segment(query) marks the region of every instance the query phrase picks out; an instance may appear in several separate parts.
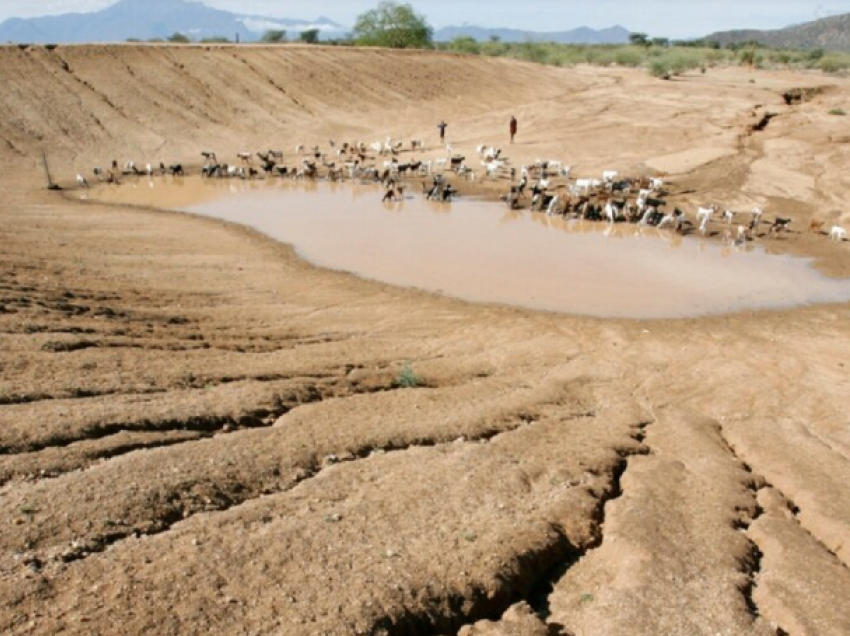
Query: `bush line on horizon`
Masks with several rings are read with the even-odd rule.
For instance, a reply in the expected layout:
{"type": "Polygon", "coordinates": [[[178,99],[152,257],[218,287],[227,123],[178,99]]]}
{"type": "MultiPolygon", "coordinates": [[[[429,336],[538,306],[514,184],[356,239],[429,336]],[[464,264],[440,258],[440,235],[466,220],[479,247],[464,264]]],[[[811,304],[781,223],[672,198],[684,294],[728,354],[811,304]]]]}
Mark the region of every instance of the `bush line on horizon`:
{"type": "MultiPolygon", "coordinates": [[[[667,79],[698,68],[703,72],[712,67],[734,65],[765,69],[819,70],[828,73],[846,73],[850,68],[850,52],[825,52],[821,50],[786,50],[772,49],[753,42],[734,44],[724,48],[717,42],[699,41],[674,41],[661,37],[651,38],[643,33],[631,33],[629,44],[566,44],[550,42],[503,42],[496,36],[485,42],[480,42],[471,37],[459,37],[449,42],[434,43],[432,28],[423,16],[416,13],[411,5],[390,0],[382,0],[375,8],[358,15],[352,34],[346,39],[324,40],[323,44],[396,48],[432,49],[462,54],[510,58],[559,67],[569,67],[581,64],[644,68],[653,76],[667,79]]],[[[268,31],[259,39],[260,43],[281,43],[286,41],[286,31],[268,31]]],[[[319,30],[312,29],[300,33],[298,42],[319,43],[319,30]]],[[[185,34],[175,33],[167,41],[174,43],[192,42],[185,34]]],[[[204,38],[200,43],[228,43],[229,39],[222,37],[204,38]]]]}

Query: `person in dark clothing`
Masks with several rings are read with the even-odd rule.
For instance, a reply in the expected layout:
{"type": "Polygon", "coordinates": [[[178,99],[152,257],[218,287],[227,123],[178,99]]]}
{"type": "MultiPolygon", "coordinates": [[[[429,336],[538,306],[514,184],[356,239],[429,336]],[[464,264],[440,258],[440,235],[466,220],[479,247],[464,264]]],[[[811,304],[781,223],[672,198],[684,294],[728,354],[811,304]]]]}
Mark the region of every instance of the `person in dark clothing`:
{"type": "Polygon", "coordinates": [[[440,138],[441,142],[445,142],[445,131],[448,125],[445,121],[441,121],[441,123],[437,126],[440,132],[440,138]]]}
{"type": "Polygon", "coordinates": [[[514,139],[518,129],[518,123],[516,117],[512,116],[509,123],[510,141],[512,145],[514,143],[514,139]]]}

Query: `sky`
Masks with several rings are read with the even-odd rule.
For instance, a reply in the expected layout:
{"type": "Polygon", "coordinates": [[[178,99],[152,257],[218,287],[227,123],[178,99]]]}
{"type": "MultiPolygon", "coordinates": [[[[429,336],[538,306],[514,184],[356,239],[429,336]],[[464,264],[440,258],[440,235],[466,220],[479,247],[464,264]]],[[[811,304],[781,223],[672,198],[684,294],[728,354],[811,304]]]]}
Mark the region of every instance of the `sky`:
{"type": "MultiPolygon", "coordinates": [[[[740,28],[773,29],[842,13],[850,13],[850,0],[592,0],[459,0],[407,0],[435,28],[466,23],[487,27],[508,27],[536,31],[560,31],[584,26],[602,28],[618,25],[656,37],[684,38],[705,35],[713,31],[740,28]]],[[[377,5],[377,0],[211,0],[203,0],[204,4],[242,14],[311,20],[321,15],[347,26],[352,25],[359,14],[377,5]]],[[[99,10],[117,2],[117,0],[0,0],[0,21],[13,17],[27,17],[99,10]]]]}

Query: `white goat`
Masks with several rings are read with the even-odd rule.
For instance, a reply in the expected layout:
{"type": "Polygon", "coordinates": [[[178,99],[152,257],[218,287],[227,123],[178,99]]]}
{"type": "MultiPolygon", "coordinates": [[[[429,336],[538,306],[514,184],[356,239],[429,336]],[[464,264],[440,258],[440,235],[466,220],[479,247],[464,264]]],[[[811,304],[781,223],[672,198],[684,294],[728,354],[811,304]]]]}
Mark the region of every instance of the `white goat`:
{"type": "Polygon", "coordinates": [[[829,236],[830,239],[836,241],[841,241],[845,240],[847,233],[845,229],[839,226],[833,226],[830,231],[829,236]]]}
{"type": "Polygon", "coordinates": [[[550,215],[561,212],[562,204],[561,206],[562,199],[562,195],[555,195],[550,202],[547,210],[547,214],[550,215]]]}
{"type": "Polygon", "coordinates": [[[716,206],[713,205],[706,208],[699,207],[697,211],[697,220],[700,222],[699,229],[701,232],[705,233],[707,229],[707,225],[712,216],[717,210],[716,206]]]}
{"type": "Polygon", "coordinates": [[[619,178],[619,171],[610,170],[608,171],[603,171],[602,176],[603,182],[608,183],[612,183],[619,178]]]}
{"type": "Polygon", "coordinates": [[[601,185],[601,181],[597,179],[592,179],[586,178],[584,179],[577,179],[575,185],[578,190],[587,192],[591,190],[597,188],[601,185]]]}
{"type": "Polygon", "coordinates": [[[486,172],[486,176],[489,178],[497,178],[501,170],[506,167],[504,161],[493,160],[489,162],[482,162],[482,164],[485,168],[486,172]]]}
{"type": "Polygon", "coordinates": [[[86,179],[83,175],[78,173],[76,176],[76,180],[78,184],[79,185],[84,187],[88,189],[89,185],[86,179]]]}

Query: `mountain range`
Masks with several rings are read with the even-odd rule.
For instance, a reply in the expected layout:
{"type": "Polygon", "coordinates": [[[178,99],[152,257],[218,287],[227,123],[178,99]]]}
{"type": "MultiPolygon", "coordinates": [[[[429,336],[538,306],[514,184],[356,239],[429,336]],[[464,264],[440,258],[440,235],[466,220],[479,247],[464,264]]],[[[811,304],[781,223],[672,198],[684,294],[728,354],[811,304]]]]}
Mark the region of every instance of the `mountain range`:
{"type": "Polygon", "coordinates": [[[843,14],[781,29],[764,31],[752,30],[737,30],[713,33],[703,39],[726,45],[753,42],[774,48],[797,49],[819,49],[837,51],[850,51],[850,14],[843,14]]]}
{"type": "Polygon", "coordinates": [[[346,32],[346,28],[325,17],[320,17],[313,21],[283,19],[237,14],[211,8],[199,3],[185,0],[123,0],[100,11],[88,13],[77,13],[26,19],[12,18],[0,24],[0,42],[49,43],[112,42],[124,41],[131,38],[145,40],[157,38],[166,38],[177,31],[195,40],[211,37],[224,37],[246,41],[256,40],[267,30],[286,30],[290,37],[308,29],[319,29],[322,38],[342,37],[346,32]]]}
{"type": "MultiPolygon", "coordinates": [[[[304,30],[317,29],[321,39],[345,38],[349,28],[325,17],[309,21],[233,13],[208,7],[199,0],[122,0],[98,12],[68,14],[27,19],[12,18],[0,24],[0,42],[39,43],[121,42],[130,39],[165,39],[178,31],[194,40],[217,37],[256,42],[266,30],[283,30],[293,40],[304,30]]],[[[713,33],[701,39],[716,41],[724,45],[747,42],[756,42],[776,48],[850,50],[850,13],[772,31],[740,30],[713,33]]],[[[629,31],[621,26],[598,30],[585,27],[559,32],[536,32],[505,28],[487,28],[464,24],[436,29],[434,39],[439,42],[449,41],[459,37],[470,37],[480,41],[496,38],[506,42],[522,42],[545,41],[579,44],[620,44],[629,42],[629,31]]]]}
{"type": "MultiPolygon", "coordinates": [[[[0,42],[33,43],[119,42],[129,39],[164,39],[177,32],[196,40],[213,37],[238,38],[242,41],[255,41],[267,30],[286,30],[290,39],[296,38],[300,32],[309,29],[319,29],[321,39],[341,38],[347,36],[348,28],[322,16],[311,22],[297,20],[238,14],[209,7],[196,0],[122,0],[112,6],[97,12],[68,14],[27,19],[12,18],[0,24],[0,42]]],[[[492,29],[463,25],[438,29],[433,36],[436,41],[447,41],[460,36],[467,36],[483,41],[495,37],[507,42],[538,41],[552,41],[566,43],[623,43],[628,41],[629,32],[621,26],[597,31],[586,27],[564,32],[541,33],[510,29],[492,29]]]]}
{"type": "Polygon", "coordinates": [[[616,26],[606,29],[596,30],[586,27],[582,27],[568,31],[554,32],[535,32],[504,28],[486,28],[468,25],[444,27],[436,30],[434,34],[434,40],[442,42],[452,40],[458,37],[470,37],[479,41],[487,41],[494,37],[506,42],[554,42],[568,44],[621,44],[629,42],[630,31],[621,26],[616,26]]]}

